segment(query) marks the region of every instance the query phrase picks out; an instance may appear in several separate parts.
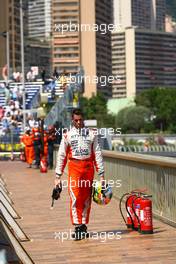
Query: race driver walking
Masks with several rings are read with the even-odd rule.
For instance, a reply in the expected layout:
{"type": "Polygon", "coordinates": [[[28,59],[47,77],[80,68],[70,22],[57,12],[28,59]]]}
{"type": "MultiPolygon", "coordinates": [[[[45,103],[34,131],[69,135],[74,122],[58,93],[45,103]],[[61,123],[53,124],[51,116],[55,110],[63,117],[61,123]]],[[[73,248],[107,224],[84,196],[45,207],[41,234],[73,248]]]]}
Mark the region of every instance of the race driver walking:
{"type": "Polygon", "coordinates": [[[105,181],[104,176],[104,170],[103,159],[101,149],[98,141],[98,137],[94,130],[90,129],[84,127],[83,115],[80,109],[74,109],[72,113],[72,124],[73,126],[70,130],[63,134],[63,136],[58,153],[57,160],[56,168],[55,172],[56,172],[55,186],[61,185],[61,178],[68,159],[68,188],[70,199],[70,215],[72,224],[75,225],[75,232],[73,236],[75,240],[79,240],[88,237],[87,229],[87,225],[89,221],[89,218],[91,206],[91,201],[92,187],[94,176],[94,166],[95,166],[103,186],[105,181]]]}

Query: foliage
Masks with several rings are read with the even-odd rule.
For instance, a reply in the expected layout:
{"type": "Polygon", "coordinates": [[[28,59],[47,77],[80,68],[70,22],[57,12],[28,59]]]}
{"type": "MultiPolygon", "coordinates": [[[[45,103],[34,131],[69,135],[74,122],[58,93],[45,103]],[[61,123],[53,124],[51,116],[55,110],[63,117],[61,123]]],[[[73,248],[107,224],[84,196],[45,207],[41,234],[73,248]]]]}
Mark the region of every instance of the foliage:
{"type": "Polygon", "coordinates": [[[97,95],[90,98],[81,97],[80,103],[80,107],[82,108],[85,120],[86,119],[96,119],[98,124],[97,126],[100,127],[110,127],[115,128],[115,116],[108,114],[107,105],[106,99],[104,98],[103,94],[98,92],[97,95]]]}
{"type": "Polygon", "coordinates": [[[135,101],[136,101],[137,106],[141,105],[150,109],[151,113],[150,120],[150,124],[156,132],[158,130],[172,132],[176,132],[176,89],[166,88],[154,88],[149,90],[145,91],[138,95],[137,96],[135,101]]]}
{"type": "Polygon", "coordinates": [[[122,132],[127,133],[125,132],[132,133],[138,133],[142,130],[141,129],[145,127],[145,124],[149,118],[150,114],[150,110],[146,107],[142,106],[131,106],[125,108],[120,111],[119,112],[117,116],[117,122],[118,126],[122,128],[122,132]]]}
{"type": "Polygon", "coordinates": [[[174,0],[167,0],[166,3],[167,13],[173,17],[175,21],[176,19],[176,1],[174,0]]]}

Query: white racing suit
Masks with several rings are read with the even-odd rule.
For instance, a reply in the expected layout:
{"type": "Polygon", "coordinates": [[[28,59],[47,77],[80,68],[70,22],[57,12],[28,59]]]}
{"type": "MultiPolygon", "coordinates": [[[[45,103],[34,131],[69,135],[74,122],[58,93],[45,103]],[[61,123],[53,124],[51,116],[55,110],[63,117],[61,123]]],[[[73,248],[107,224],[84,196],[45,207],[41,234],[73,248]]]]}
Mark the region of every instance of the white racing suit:
{"type": "Polygon", "coordinates": [[[87,224],[89,221],[89,217],[91,206],[91,200],[92,186],[94,175],[94,166],[95,166],[99,176],[104,175],[104,168],[102,154],[100,146],[98,140],[97,131],[88,128],[76,129],[74,126],[71,130],[64,134],[62,139],[58,153],[56,169],[56,173],[61,175],[63,172],[67,162],[69,159],[68,170],[68,187],[70,198],[70,212],[72,224],[87,224]]]}

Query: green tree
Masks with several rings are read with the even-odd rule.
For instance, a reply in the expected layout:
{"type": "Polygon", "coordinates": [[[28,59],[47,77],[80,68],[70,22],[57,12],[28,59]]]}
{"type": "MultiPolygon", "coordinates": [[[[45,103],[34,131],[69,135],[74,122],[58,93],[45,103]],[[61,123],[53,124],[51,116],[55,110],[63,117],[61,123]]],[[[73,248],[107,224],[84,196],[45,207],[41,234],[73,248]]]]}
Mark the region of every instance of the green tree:
{"type": "Polygon", "coordinates": [[[176,19],[176,10],[175,12],[176,8],[176,1],[174,0],[167,0],[166,3],[167,13],[173,17],[174,19],[175,21],[176,19]]]}
{"type": "Polygon", "coordinates": [[[136,96],[136,101],[135,99],[137,106],[142,105],[149,108],[152,114],[151,115],[151,120],[153,115],[153,117],[155,117],[152,121],[154,126],[156,130],[165,130],[173,132],[175,131],[176,123],[176,89],[166,88],[152,88],[154,89],[147,90],[136,96]]]}
{"type": "Polygon", "coordinates": [[[81,97],[80,104],[81,107],[83,111],[85,119],[96,119],[97,121],[98,127],[110,127],[115,128],[115,116],[108,114],[107,106],[107,102],[103,95],[103,94],[98,92],[96,96],[95,95],[90,98],[81,97]]]}
{"type": "Polygon", "coordinates": [[[122,132],[127,133],[125,132],[132,133],[140,133],[141,129],[144,129],[146,124],[147,123],[148,123],[150,116],[150,110],[147,108],[143,106],[132,106],[123,109],[118,113],[117,118],[117,122],[119,127],[121,127],[122,131],[122,132]]]}

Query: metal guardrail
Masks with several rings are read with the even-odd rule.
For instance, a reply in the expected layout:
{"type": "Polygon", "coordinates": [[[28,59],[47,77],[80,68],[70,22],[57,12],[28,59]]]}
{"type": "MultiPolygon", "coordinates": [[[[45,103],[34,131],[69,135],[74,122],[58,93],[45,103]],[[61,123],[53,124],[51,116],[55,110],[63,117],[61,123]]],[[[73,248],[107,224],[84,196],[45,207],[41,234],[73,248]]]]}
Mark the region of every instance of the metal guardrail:
{"type": "Polygon", "coordinates": [[[11,203],[9,203],[9,202],[0,190],[0,200],[10,213],[14,219],[20,218],[20,217],[16,211],[13,207],[11,203]]]}
{"type": "MultiPolygon", "coordinates": [[[[20,133],[16,134],[17,133],[7,133],[4,135],[0,135],[0,144],[5,144],[11,144],[13,146],[15,144],[19,144],[20,142],[20,133]]],[[[0,145],[0,149],[3,147],[0,145]]]]}
{"type": "Polygon", "coordinates": [[[9,203],[12,205],[13,205],[13,201],[12,200],[9,196],[6,191],[3,190],[5,189],[1,188],[1,185],[0,187],[0,191],[1,195],[5,196],[4,197],[8,202],[9,203]]]}
{"type": "Polygon", "coordinates": [[[29,241],[29,239],[25,233],[23,231],[18,224],[14,219],[13,217],[3,203],[0,200],[0,211],[10,226],[13,231],[13,232],[15,235],[19,240],[24,242],[25,241],[29,241]]]}
{"type": "Polygon", "coordinates": [[[132,190],[142,188],[147,189],[147,193],[152,194],[153,208],[154,215],[167,223],[176,227],[176,163],[174,158],[159,157],[140,154],[130,153],[125,153],[109,151],[103,151],[105,166],[106,178],[114,181],[121,180],[121,187],[119,188],[114,187],[114,193],[117,198],[120,198],[123,194],[132,190]]]}
{"type": "MultiPolygon", "coordinates": [[[[13,207],[14,204],[12,200],[9,196],[10,194],[6,189],[2,183],[0,185],[0,213],[6,220],[14,234],[20,241],[28,241],[29,239],[27,236],[20,227],[16,221],[15,218],[20,218],[13,207]]],[[[3,182],[2,178],[1,181],[3,182]]]]}
{"type": "Polygon", "coordinates": [[[0,180],[0,189],[3,193],[4,192],[9,195],[10,194],[6,188],[6,187],[3,183],[1,179],[0,180]]]}
{"type": "Polygon", "coordinates": [[[20,218],[13,207],[13,202],[9,196],[10,194],[6,188],[6,185],[2,177],[0,175],[0,241],[1,257],[0,262],[3,263],[19,263],[30,264],[34,263],[30,257],[22,246],[20,242],[29,241],[29,239],[27,236],[20,227],[18,223],[16,222],[15,218],[20,218]]]}
{"type": "Polygon", "coordinates": [[[30,264],[34,264],[33,260],[30,257],[24,248],[21,244],[19,240],[15,237],[12,230],[11,231],[11,227],[3,216],[4,215],[0,214],[0,234],[3,234],[3,239],[2,244],[5,244],[6,248],[7,249],[3,249],[3,246],[1,245],[2,250],[0,251],[4,253],[2,261],[4,261],[1,263],[17,263],[30,264]]]}

